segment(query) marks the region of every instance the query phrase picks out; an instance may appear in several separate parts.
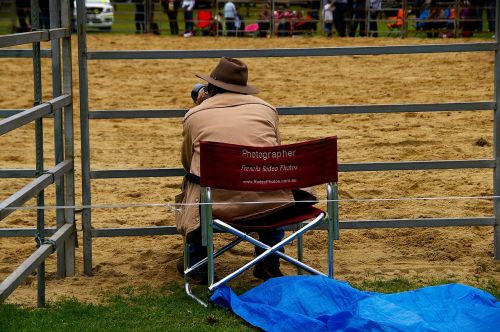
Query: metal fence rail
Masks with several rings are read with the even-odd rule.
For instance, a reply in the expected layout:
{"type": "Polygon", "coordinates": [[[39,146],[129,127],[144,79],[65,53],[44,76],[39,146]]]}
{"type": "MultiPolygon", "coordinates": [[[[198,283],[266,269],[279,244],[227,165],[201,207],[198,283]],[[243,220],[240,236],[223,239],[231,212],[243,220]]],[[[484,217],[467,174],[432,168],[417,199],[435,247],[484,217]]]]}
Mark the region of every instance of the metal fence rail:
{"type": "MultiPolygon", "coordinates": [[[[0,36],[0,47],[5,47],[32,43],[32,50],[0,50],[1,57],[33,57],[34,106],[26,110],[0,110],[0,132],[0,136],[35,121],[36,169],[0,169],[0,178],[17,178],[24,177],[35,178],[31,182],[4,200],[0,202],[0,222],[32,198],[36,196],[38,208],[45,205],[44,189],[55,183],[57,205],[74,205],[74,159],[73,144],[74,139],[73,126],[71,59],[70,0],[50,0],[50,8],[51,24],[50,29],[36,31],[39,26],[38,0],[31,0],[33,32],[0,36]],[[52,118],[54,123],[55,166],[47,171],[44,167],[43,120],[46,116],[52,118]],[[52,69],[52,99],[42,102],[41,57],[51,57],[52,69]],[[40,51],[40,41],[51,41],[51,50],[40,51]]],[[[57,277],[73,276],[75,269],[75,249],[76,229],[73,209],[56,209],[56,228],[46,229],[44,209],[37,209],[36,228],[31,229],[19,228],[0,228],[0,236],[16,237],[21,236],[35,236],[39,246],[37,250],[0,284],[0,302],[6,299],[33,270],[38,269],[37,305],[41,307],[45,305],[45,259],[53,252],[57,251],[57,277]],[[49,240],[45,240],[45,235],[52,235],[49,240]]]]}

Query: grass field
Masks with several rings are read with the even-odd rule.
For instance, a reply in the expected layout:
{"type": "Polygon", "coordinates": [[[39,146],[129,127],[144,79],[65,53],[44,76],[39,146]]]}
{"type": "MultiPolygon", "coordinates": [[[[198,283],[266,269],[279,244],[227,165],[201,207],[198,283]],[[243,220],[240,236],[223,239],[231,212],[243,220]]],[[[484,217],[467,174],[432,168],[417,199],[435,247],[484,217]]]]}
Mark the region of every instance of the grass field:
{"type": "MultiPolygon", "coordinates": [[[[104,295],[101,304],[91,304],[79,302],[73,299],[68,299],[54,303],[49,303],[47,307],[42,309],[26,308],[8,304],[0,305],[0,326],[2,332],[15,331],[32,331],[42,328],[49,328],[53,330],[78,331],[84,326],[86,331],[138,331],[239,331],[250,331],[254,329],[229,311],[214,307],[204,308],[185,295],[181,287],[170,285],[159,289],[144,288],[140,289],[122,288],[118,293],[104,295]]],[[[390,280],[367,279],[361,283],[353,286],[360,289],[388,293],[412,290],[425,285],[434,285],[450,283],[454,280],[423,280],[419,282],[411,282],[405,278],[396,277],[390,280]]],[[[487,281],[481,284],[481,288],[489,292],[500,299],[500,285],[493,281],[487,281]]]]}

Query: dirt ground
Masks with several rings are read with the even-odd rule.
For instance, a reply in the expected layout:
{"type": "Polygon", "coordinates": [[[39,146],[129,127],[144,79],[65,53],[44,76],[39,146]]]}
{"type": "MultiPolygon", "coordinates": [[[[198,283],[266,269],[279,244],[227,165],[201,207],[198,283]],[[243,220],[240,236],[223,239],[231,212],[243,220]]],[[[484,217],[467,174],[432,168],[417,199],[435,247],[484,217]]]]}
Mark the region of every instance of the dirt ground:
{"type": "MultiPolygon", "coordinates": [[[[261,87],[260,97],[277,106],[413,103],[473,101],[490,101],[493,95],[493,52],[455,54],[246,59],[250,69],[250,83],[261,87]]],[[[339,158],[341,163],[424,160],[487,159],[492,157],[492,111],[454,112],[316,116],[281,116],[281,133],[285,144],[336,134],[339,138],[339,158]]],[[[414,280],[447,279],[474,284],[492,279],[500,282],[500,264],[493,259],[493,229],[488,227],[344,230],[335,245],[336,278],[353,282],[368,278],[386,279],[401,276],[414,280]]],[[[465,196],[492,196],[492,170],[478,170],[340,173],[340,220],[482,216],[492,216],[492,201],[487,199],[460,199],[465,196]],[[361,198],[401,198],[397,201],[354,202],[361,198]],[[417,197],[449,197],[448,199],[408,200],[417,197]]],[[[122,286],[157,285],[182,282],[175,270],[175,260],[181,256],[181,236],[158,237],[97,238],[93,240],[93,277],[83,276],[82,245],[77,250],[77,276],[61,280],[55,278],[54,256],[47,260],[47,299],[52,300],[70,296],[87,301],[97,301],[103,292],[117,290],[122,286]]],[[[208,73],[217,63],[217,59],[201,60],[89,61],[90,109],[136,109],[189,108],[192,104],[189,93],[196,80],[195,73],[208,73]]],[[[91,169],[180,167],[181,119],[136,119],[132,120],[91,120],[91,169]]],[[[89,36],[88,50],[276,48],[466,42],[471,40],[373,39],[365,38],[329,40],[322,38],[256,39],[169,38],[164,36],[95,34],[89,36]]],[[[92,181],[92,200],[97,204],[173,203],[181,179],[138,178],[92,181]]],[[[28,59],[0,59],[0,109],[28,108],[33,104],[32,62],[28,59]]],[[[163,225],[174,225],[173,214],[166,208],[147,207],[120,209],[92,209],[93,228],[163,225]]],[[[27,125],[0,138],[0,168],[35,168],[34,125],[27,125]]],[[[0,280],[4,280],[36,248],[33,238],[0,238],[0,280]]],[[[305,238],[305,259],[318,268],[326,269],[325,232],[316,232],[305,238]]],[[[32,276],[8,298],[8,302],[36,305],[36,276],[32,276]]],[[[34,227],[36,222],[34,211],[17,211],[2,222],[2,227],[34,227]]],[[[77,183],[77,202],[81,202],[78,91],[75,84],[75,112],[77,183]]],[[[51,119],[44,121],[45,165],[54,165],[53,140],[51,119]]],[[[219,269],[238,264],[240,256],[251,257],[252,247],[236,248],[218,264],[219,269]]],[[[28,183],[28,179],[0,180],[0,201],[28,183]]],[[[50,61],[46,58],[43,62],[43,100],[51,99],[50,61]]],[[[76,39],[73,48],[74,81],[78,82],[76,39]]],[[[54,226],[54,211],[46,211],[47,226],[54,226]]],[[[53,189],[46,191],[46,204],[54,204],[53,189]]],[[[241,282],[258,283],[250,273],[246,273],[241,282]]],[[[77,215],[78,238],[82,244],[81,217],[77,215]]],[[[293,268],[284,267],[285,273],[294,274],[293,268]]]]}

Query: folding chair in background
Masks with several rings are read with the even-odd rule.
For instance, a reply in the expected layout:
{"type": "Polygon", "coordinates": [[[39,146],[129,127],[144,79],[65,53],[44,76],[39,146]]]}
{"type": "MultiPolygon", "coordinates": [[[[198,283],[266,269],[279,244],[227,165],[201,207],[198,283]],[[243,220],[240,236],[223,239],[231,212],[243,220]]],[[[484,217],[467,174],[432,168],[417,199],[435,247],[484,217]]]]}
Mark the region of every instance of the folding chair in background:
{"type": "Polygon", "coordinates": [[[211,32],[213,20],[212,11],[208,10],[201,10],[197,12],[197,20],[196,27],[200,30],[200,34],[203,36],[207,36],[211,35],[212,31],[211,32]]]}
{"type": "Polygon", "coordinates": [[[200,175],[200,211],[202,244],[207,246],[207,258],[188,268],[189,254],[188,244],[184,242],[185,289],[187,294],[206,307],[207,303],[193,293],[189,281],[189,275],[207,263],[208,283],[208,291],[209,295],[222,285],[230,281],[270,255],[274,254],[297,267],[300,274],[302,270],[314,275],[326,275],[302,262],[302,235],[309,230],[327,225],[328,235],[328,276],[333,278],[333,240],[338,238],[338,194],[337,137],[329,137],[317,140],[271,147],[256,147],[214,142],[201,142],[200,149],[201,168],[200,175]],[[217,203],[212,201],[212,189],[223,189],[237,191],[260,191],[293,190],[314,186],[326,183],[327,213],[309,204],[299,204],[295,214],[280,213],[242,224],[231,223],[212,218],[212,206],[217,203]],[[214,259],[242,241],[247,241],[253,245],[264,249],[262,253],[239,268],[217,281],[214,280],[214,259]],[[253,232],[286,226],[295,224],[299,226],[275,246],[270,247],[249,235],[253,232]],[[236,236],[234,240],[214,252],[213,236],[217,232],[231,233],[236,236]],[[279,250],[296,238],[298,242],[298,259],[292,258],[279,250]]]}

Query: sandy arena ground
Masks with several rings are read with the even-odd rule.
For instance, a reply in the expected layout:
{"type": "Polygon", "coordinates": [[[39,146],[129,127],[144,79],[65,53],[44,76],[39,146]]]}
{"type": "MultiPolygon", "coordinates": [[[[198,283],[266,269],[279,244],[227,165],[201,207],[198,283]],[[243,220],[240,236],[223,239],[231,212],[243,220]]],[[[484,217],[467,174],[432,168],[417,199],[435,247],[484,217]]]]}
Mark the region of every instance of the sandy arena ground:
{"type": "MultiPolygon", "coordinates": [[[[275,58],[247,59],[251,83],[261,88],[260,96],[277,106],[298,105],[413,103],[472,101],[490,101],[493,94],[493,52],[463,54],[368,56],[354,56],[322,58],[275,58]]],[[[487,159],[492,157],[492,111],[334,116],[290,116],[281,118],[281,131],[284,143],[335,135],[339,136],[339,157],[340,163],[423,160],[487,159]]],[[[344,230],[336,244],[336,275],[339,279],[356,282],[366,278],[389,279],[399,275],[413,280],[443,278],[474,284],[492,279],[500,281],[500,264],[493,259],[493,231],[491,227],[416,229],[344,230]]],[[[68,296],[96,302],[104,291],[117,290],[122,286],[157,285],[182,282],[175,270],[175,261],[181,254],[181,236],[166,237],[94,238],[93,255],[94,277],[83,276],[82,245],[77,250],[77,275],[61,281],[55,277],[54,256],[47,261],[47,299],[52,300],[68,296]]],[[[121,61],[89,61],[90,109],[132,109],[187,108],[192,105],[189,95],[192,85],[198,81],[193,74],[209,72],[217,63],[216,59],[203,60],[121,61]]],[[[159,167],[178,167],[181,138],[181,119],[91,120],[92,169],[159,167]]],[[[367,173],[341,173],[340,199],[479,196],[492,194],[492,172],[488,170],[434,171],[367,173]]],[[[201,49],[335,46],[467,42],[471,40],[372,39],[362,38],[340,40],[319,38],[255,39],[170,38],[165,36],[111,35],[95,34],[88,37],[88,50],[127,49],[201,49]]],[[[377,202],[341,202],[341,220],[369,219],[489,216],[493,213],[491,200],[448,200],[377,202]]],[[[180,179],[140,178],[142,179],[94,180],[92,186],[93,202],[104,204],[173,202],[180,179]]],[[[0,59],[0,108],[29,108],[32,104],[32,64],[30,59],[0,59]]],[[[163,225],[174,225],[172,212],[164,208],[92,209],[94,228],[163,225]]],[[[27,125],[0,138],[0,168],[35,168],[34,125],[27,125]]],[[[0,280],[4,280],[36,247],[33,238],[1,238],[0,243],[0,280]]],[[[305,257],[316,267],[326,269],[325,232],[317,232],[306,237],[305,257]]],[[[36,305],[36,276],[32,275],[7,301],[28,305],[36,305]]],[[[17,211],[2,222],[2,227],[34,227],[36,222],[34,211],[17,211]]],[[[75,109],[77,184],[77,202],[81,202],[78,115],[78,90],[75,84],[75,109]]],[[[0,200],[5,199],[27,183],[28,179],[0,180],[0,200]]],[[[52,125],[50,119],[44,120],[46,165],[53,165],[52,125]]],[[[239,255],[251,257],[251,247],[241,247],[219,263],[219,269],[239,263],[239,255]]],[[[43,100],[51,99],[50,62],[46,58],[43,62],[43,100]]],[[[76,39],[74,45],[74,79],[78,82],[76,39]]],[[[54,211],[47,211],[47,226],[54,226],[54,211]]],[[[250,272],[243,276],[243,282],[257,283],[250,272]]],[[[46,195],[46,204],[54,204],[52,188],[46,195]]],[[[82,244],[81,217],[77,215],[79,240],[82,244]]],[[[285,266],[286,273],[293,274],[293,269],[285,266]]]]}

